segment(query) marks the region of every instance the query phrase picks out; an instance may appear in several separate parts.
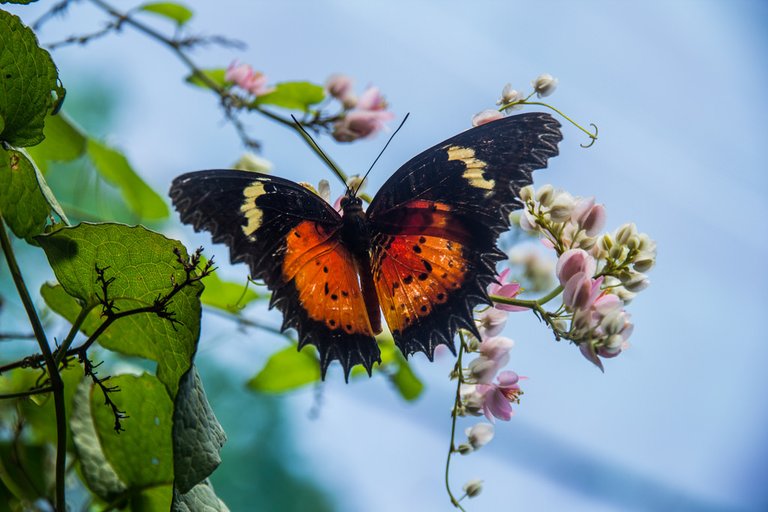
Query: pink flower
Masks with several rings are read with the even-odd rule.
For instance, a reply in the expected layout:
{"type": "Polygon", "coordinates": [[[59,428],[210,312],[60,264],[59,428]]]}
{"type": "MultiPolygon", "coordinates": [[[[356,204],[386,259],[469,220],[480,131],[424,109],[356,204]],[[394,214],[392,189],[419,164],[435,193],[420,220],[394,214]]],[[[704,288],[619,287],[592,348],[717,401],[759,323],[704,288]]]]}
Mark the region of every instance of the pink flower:
{"type": "Polygon", "coordinates": [[[357,110],[366,111],[385,111],[387,107],[387,104],[384,97],[380,92],[378,87],[371,86],[363,92],[358,101],[356,107],[357,110]]]}
{"type": "Polygon", "coordinates": [[[560,282],[561,286],[566,286],[567,282],[574,276],[580,273],[586,273],[590,279],[594,275],[596,268],[596,261],[591,255],[582,249],[570,249],[562,254],[559,258],[556,267],[556,273],[560,282]]]}
{"type": "Polygon", "coordinates": [[[576,312],[574,316],[574,324],[578,325],[578,329],[586,333],[587,339],[579,344],[579,348],[583,356],[603,371],[603,365],[599,357],[608,358],[616,357],[629,346],[628,339],[633,331],[633,325],[630,321],[630,315],[623,308],[623,303],[618,296],[603,291],[593,302],[589,310],[576,312]]]}
{"type": "Polygon", "coordinates": [[[488,109],[480,112],[476,114],[472,117],[472,126],[476,127],[502,118],[505,116],[500,112],[492,109],[488,109]]]}
{"type": "Polygon", "coordinates": [[[351,142],[358,139],[370,136],[384,128],[386,122],[394,118],[394,114],[390,112],[378,110],[353,110],[345,115],[343,119],[339,120],[334,126],[332,135],[338,142],[351,142]]]}
{"type": "Polygon", "coordinates": [[[479,349],[480,355],[468,364],[468,377],[472,382],[480,384],[487,384],[491,382],[499,370],[509,362],[509,352],[514,344],[513,340],[505,337],[497,336],[483,340],[479,345],[479,349]]]}
{"type": "Polygon", "coordinates": [[[325,85],[326,89],[331,96],[338,99],[342,99],[351,93],[353,81],[349,76],[341,74],[332,74],[327,80],[325,85]]]}
{"type": "MultiPolygon", "coordinates": [[[[521,286],[519,283],[508,281],[507,280],[511,271],[508,267],[502,271],[498,276],[497,283],[493,283],[488,286],[488,291],[489,295],[494,295],[507,298],[514,298],[523,291],[521,286]]],[[[507,304],[497,303],[493,306],[499,310],[511,312],[525,311],[529,308],[507,304]]]]}
{"type": "Polygon", "coordinates": [[[499,309],[492,307],[490,307],[482,312],[477,318],[481,339],[489,338],[498,335],[503,329],[507,321],[508,313],[499,309]]]}
{"type": "Polygon", "coordinates": [[[267,87],[267,78],[263,73],[254,71],[250,65],[246,64],[239,64],[234,60],[227,69],[225,76],[225,80],[245,90],[256,97],[270,92],[274,89],[267,87]]]}
{"type": "Polygon", "coordinates": [[[497,383],[491,384],[477,384],[476,391],[482,398],[482,408],[485,415],[490,421],[494,422],[494,417],[504,421],[509,421],[513,413],[511,402],[518,402],[521,391],[518,383],[520,379],[518,375],[512,371],[504,371],[499,374],[497,378],[497,383]]]}

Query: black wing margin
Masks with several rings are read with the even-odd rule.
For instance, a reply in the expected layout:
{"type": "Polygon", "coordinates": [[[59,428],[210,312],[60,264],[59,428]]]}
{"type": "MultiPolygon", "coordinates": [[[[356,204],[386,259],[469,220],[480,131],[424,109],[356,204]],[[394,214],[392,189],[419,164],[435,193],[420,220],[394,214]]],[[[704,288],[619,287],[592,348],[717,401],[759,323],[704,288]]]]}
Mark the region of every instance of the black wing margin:
{"type": "MultiPolygon", "coordinates": [[[[507,256],[495,245],[499,235],[510,227],[509,213],[523,206],[518,194],[521,188],[532,183],[532,171],[547,167],[548,159],[558,154],[558,144],[562,139],[559,123],[547,113],[526,113],[497,120],[466,131],[430,148],[408,161],[387,181],[374,198],[368,210],[368,219],[375,234],[372,260],[377,263],[387,258],[406,260],[402,255],[387,249],[399,240],[419,235],[429,240],[440,239],[461,244],[461,256],[449,256],[461,262],[461,285],[440,303],[431,305],[430,313],[394,335],[397,344],[405,355],[423,351],[431,360],[437,345],[444,344],[455,352],[453,340],[457,328],[465,328],[477,334],[472,311],[479,304],[492,304],[485,289],[496,278],[495,264],[507,256]]],[[[388,293],[382,286],[378,294],[388,293]]]]}
{"type": "MultiPolygon", "coordinates": [[[[182,222],[192,225],[196,231],[210,231],[214,243],[224,243],[229,247],[231,263],[245,262],[249,267],[252,278],[264,281],[273,292],[269,308],[276,307],[283,313],[282,331],[294,327],[298,332],[299,349],[310,343],[318,348],[323,379],[332,360],[337,359],[342,363],[346,379],[353,365],[362,364],[370,374],[373,363],[380,360],[380,352],[373,336],[329,328],[324,322],[310,318],[306,307],[301,303],[295,280],[286,280],[283,273],[289,237],[294,235],[298,226],[309,224],[326,233],[325,242],[330,247],[335,247],[336,233],[341,224],[341,217],[329,204],[300,185],[285,179],[254,172],[230,170],[208,170],[182,174],[173,181],[169,194],[182,222]]],[[[317,245],[306,249],[317,252],[317,245]]]]}

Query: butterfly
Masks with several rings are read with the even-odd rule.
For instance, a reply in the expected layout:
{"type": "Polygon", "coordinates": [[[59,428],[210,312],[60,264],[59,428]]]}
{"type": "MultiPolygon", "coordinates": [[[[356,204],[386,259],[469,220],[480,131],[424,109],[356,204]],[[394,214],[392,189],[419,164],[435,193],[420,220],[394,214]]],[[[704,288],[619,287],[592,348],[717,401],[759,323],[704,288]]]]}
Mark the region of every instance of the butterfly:
{"type": "Polygon", "coordinates": [[[509,213],[522,207],[518,190],[532,182],[532,171],[546,167],[548,159],[557,155],[561,135],[558,122],[546,113],[526,113],[501,119],[467,130],[422,152],[401,166],[383,185],[365,210],[355,190],[348,188],[341,201],[341,214],[314,192],[292,181],[261,173],[219,169],[182,174],[173,181],[169,195],[183,222],[211,233],[214,242],[228,245],[232,263],[246,262],[254,279],[263,280],[272,293],[269,305],[283,312],[282,331],[293,327],[298,333],[298,350],[311,343],[318,349],[322,379],[333,360],[341,362],[346,380],[353,365],[362,365],[370,375],[375,362],[382,363],[375,336],[382,331],[382,312],[397,346],[407,356],[422,351],[432,361],[436,347],[444,344],[455,354],[454,335],[461,327],[479,337],[472,310],[479,304],[492,304],[485,289],[495,280],[497,262],[507,257],[496,245],[499,235],[510,227],[509,213]]]}

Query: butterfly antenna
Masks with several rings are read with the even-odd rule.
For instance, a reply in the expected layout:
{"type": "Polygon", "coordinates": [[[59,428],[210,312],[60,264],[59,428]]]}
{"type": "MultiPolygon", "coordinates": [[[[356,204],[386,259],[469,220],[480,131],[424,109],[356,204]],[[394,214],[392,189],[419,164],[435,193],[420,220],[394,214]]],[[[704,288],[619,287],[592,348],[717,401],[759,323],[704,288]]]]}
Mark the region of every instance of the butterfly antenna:
{"type": "Polygon", "coordinates": [[[407,113],[404,117],[397,129],[393,132],[389,139],[373,162],[368,170],[360,181],[358,186],[354,193],[356,195],[363,184],[368,175],[371,171],[390,143],[398,132],[403,126],[411,113],[407,113]]]}
{"type": "Polygon", "coordinates": [[[347,187],[345,178],[343,174],[337,166],[326,154],[315,141],[294,115],[290,115],[296,126],[303,136],[308,144],[319,154],[325,163],[344,184],[347,187]]]}

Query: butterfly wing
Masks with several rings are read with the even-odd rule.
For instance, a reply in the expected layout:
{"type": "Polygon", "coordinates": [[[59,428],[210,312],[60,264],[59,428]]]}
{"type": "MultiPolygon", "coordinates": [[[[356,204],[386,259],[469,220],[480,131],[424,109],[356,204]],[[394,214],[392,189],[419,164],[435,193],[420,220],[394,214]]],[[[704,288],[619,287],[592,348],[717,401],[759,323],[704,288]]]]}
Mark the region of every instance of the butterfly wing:
{"type": "Polygon", "coordinates": [[[437,345],[444,344],[454,351],[453,338],[456,330],[463,327],[477,334],[472,311],[477,304],[491,304],[485,288],[495,279],[495,264],[506,256],[495,246],[499,234],[509,228],[509,213],[523,205],[518,197],[520,188],[532,183],[532,171],[547,166],[547,159],[558,154],[557,144],[562,138],[557,121],[545,113],[532,113],[508,117],[466,131],[430,148],[407,162],[385,183],[368,208],[368,219],[374,235],[372,253],[373,275],[382,309],[398,346],[406,355],[423,351],[431,360],[437,345]]]}
{"type": "Polygon", "coordinates": [[[170,191],[171,199],[183,222],[192,225],[196,231],[205,230],[211,232],[214,243],[224,243],[229,247],[231,263],[244,262],[249,265],[252,278],[263,280],[273,293],[269,307],[276,306],[284,315],[282,330],[293,327],[298,331],[299,349],[310,343],[318,348],[323,378],[331,361],[335,359],[340,361],[347,377],[352,365],[361,364],[370,372],[374,361],[380,361],[379,352],[367,314],[353,258],[340,239],[341,216],[319,196],[288,180],[253,172],[226,170],[210,170],[185,174],[175,178],[170,191]]]}

